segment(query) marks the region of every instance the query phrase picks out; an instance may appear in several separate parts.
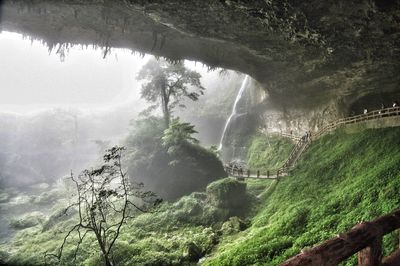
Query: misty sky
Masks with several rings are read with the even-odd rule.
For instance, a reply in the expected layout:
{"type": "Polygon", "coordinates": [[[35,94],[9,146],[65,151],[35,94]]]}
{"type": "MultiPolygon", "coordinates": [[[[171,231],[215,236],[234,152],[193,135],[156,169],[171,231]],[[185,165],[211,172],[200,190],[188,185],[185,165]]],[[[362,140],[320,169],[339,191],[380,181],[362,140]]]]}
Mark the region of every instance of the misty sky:
{"type": "Polygon", "coordinates": [[[35,105],[39,106],[44,105],[98,104],[105,104],[129,98],[136,89],[135,74],[150,57],[145,55],[144,59],[138,55],[132,55],[130,51],[126,50],[115,49],[107,58],[103,59],[101,50],[85,49],[78,47],[71,48],[63,63],[54,50],[50,55],[47,47],[36,41],[24,40],[21,35],[13,33],[3,32],[0,37],[0,109],[7,109],[11,105],[18,106],[35,105]]]}
{"type": "MultiPolygon", "coordinates": [[[[55,50],[49,53],[48,48],[37,41],[32,41],[19,34],[7,32],[1,32],[0,37],[0,112],[8,111],[22,113],[50,107],[90,107],[94,108],[125,103],[139,98],[140,84],[135,80],[136,74],[145,63],[150,59],[152,55],[147,55],[143,57],[138,54],[134,54],[129,50],[113,49],[111,54],[103,60],[103,50],[90,48],[72,47],[66,55],[65,60],[61,60],[55,50]]],[[[203,77],[202,81],[204,85],[210,84],[219,78],[217,73],[207,72],[207,68],[200,63],[185,61],[187,66],[201,73],[203,77]]]]}

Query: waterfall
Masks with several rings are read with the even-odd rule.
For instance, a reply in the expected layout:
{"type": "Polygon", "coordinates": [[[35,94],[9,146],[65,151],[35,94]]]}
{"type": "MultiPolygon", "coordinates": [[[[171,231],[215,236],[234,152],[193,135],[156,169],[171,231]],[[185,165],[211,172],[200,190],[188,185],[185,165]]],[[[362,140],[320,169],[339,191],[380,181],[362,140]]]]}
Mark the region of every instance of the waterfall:
{"type": "Polygon", "coordinates": [[[225,139],[226,132],[232,119],[237,113],[237,107],[238,103],[242,97],[244,91],[245,91],[247,83],[249,77],[250,76],[246,75],[242,82],[241,86],[237,95],[233,106],[232,111],[230,115],[226,121],[224,128],[219,145],[218,150],[221,150],[223,146],[223,143],[225,139]]]}

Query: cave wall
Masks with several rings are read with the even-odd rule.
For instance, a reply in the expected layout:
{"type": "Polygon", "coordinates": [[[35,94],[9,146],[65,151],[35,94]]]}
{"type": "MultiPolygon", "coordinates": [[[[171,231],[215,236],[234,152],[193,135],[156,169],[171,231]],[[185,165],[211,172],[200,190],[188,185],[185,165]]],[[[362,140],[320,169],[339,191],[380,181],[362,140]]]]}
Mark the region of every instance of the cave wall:
{"type": "Polygon", "coordinates": [[[176,0],[167,1],[101,0],[6,0],[1,7],[0,27],[4,30],[18,32],[42,41],[61,55],[66,52],[69,45],[78,44],[99,46],[107,53],[109,47],[119,47],[165,57],[172,61],[186,59],[200,61],[212,67],[221,67],[236,70],[251,75],[268,94],[264,115],[277,122],[276,117],[282,117],[288,126],[300,131],[306,128],[317,128],[323,122],[358,111],[360,103],[370,109],[376,106],[375,98],[367,95],[377,95],[384,101],[388,101],[400,92],[400,0],[352,0],[266,1],[208,0],[200,1],[190,0],[183,2],[176,0]]]}

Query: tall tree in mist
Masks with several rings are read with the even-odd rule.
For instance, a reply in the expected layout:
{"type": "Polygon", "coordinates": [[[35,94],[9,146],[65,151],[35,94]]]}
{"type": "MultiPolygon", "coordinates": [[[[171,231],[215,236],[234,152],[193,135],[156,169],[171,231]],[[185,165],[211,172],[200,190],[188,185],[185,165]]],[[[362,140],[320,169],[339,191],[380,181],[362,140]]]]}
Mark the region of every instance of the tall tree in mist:
{"type": "Polygon", "coordinates": [[[64,248],[69,238],[77,239],[74,254],[74,261],[76,258],[80,247],[87,234],[93,234],[101,251],[105,265],[109,266],[114,265],[113,248],[120,234],[121,229],[128,219],[133,217],[138,211],[143,212],[148,210],[160,202],[154,193],[142,190],[143,185],[131,182],[121,165],[122,155],[124,148],[116,146],[106,151],[103,157],[104,164],[97,168],[89,170],[84,170],[79,176],[75,177],[71,174],[71,179],[76,188],[76,201],[69,206],[65,211],[66,212],[71,208],[77,209],[78,213],[78,221],[69,231],[66,235],[60,248],[58,254],[47,254],[46,257],[56,257],[59,261],[62,257],[64,248]]]}
{"type": "Polygon", "coordinates": [[[185,107],[180,101],[185,97],[195,101],[204,93],[205,88],[201,85],[200,78],[201,76],[198,72],[187,69],[182,62],[175,64],[171,64],[163,60],[158,61],[152,58],[146,65],[145,64],[138,74],[137,80],[144,80],[145,82],[142,87],[141,93],[141,97],[152,104],[150,111],[156,108],[161,104],[163,114],[166,128],[168,128],[170,123],[172,111],[176,106],[185,107]]]}

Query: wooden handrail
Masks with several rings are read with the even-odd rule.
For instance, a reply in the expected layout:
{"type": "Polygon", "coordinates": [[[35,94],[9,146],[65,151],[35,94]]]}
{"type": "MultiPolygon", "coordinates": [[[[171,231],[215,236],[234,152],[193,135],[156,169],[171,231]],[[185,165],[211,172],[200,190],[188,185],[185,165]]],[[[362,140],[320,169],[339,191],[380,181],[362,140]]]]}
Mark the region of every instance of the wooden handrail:
{"type": "Polygon", "coordinates": [[[392,116],[396,116],[400,115],[400,107],[390,107],[384,109],[371,111],[366,113],[367,114],[360,114],[358,115],[345,118],[338,119],[326,125],[313,135],[313,140],[317,139],[329,131],[336,128],[338,125],[355,123],[373,119],[392,116]]]}
{"type": "MultiPolygon", "coordinates": [[[[309,266],[317,266],[321,265],[330,266],[337,265],[348,258],[352,255],[358,252],[359,265],[381,265],[382,263],[382,237],[387,234],[395,230],[400,228],[400,209],[390,214],[378,218],[370,222],[363,222],[355,226],[350,230],[345,233],[338,236],[310,249],[302,251],[303,252],[282,263],[280,266],[292,266],[296,265],[309,266]]],[[[383,261],[387,265],[399,265],[394,263],[399,262],[399,251],[397,251],[383,261]]]]}
{"type": "MultiPolygon", "coordinates": [[[[334,121],[325,125],[321,129],[314,133],[308,138],[304,140],[300,137],[291,134],[285,133],[277,133],[284,137],[287,137],[297,141],[296,145],[293,148],[287,159],[282,166],[277,169],[278,170],[269,171],[270,173],[275,172],[277,178],[286,174],[292,169],[299,158],[304,151],[309,145],[313,141],[317,140],[322,136],[336,129],[339,125],[343,125],[355,123],[384,117],[393,116],[400,116],[400,107],[391,107],[383,109],[371,111],[366,113],[344,118],[341,118],[334,121]]],[[[226,171],[233,176],[243,178],[247,177],[247,169],[242,169],[246,171],[242,174],[244,175],[235,174],[235,170],[234,172],[233,169],[229,169],[225,167],[226,171]]],[[[261,175],[251,175],[252,178],[257,177],[257,176],[263,178],[268,177],[269,175],[265,175],[259,174],[261,175]]],[[[253,173],[258,171],[251,170],[253,173]]]]}

